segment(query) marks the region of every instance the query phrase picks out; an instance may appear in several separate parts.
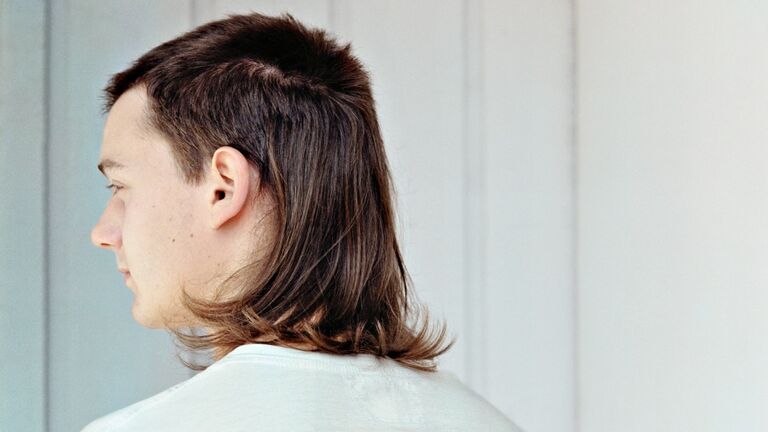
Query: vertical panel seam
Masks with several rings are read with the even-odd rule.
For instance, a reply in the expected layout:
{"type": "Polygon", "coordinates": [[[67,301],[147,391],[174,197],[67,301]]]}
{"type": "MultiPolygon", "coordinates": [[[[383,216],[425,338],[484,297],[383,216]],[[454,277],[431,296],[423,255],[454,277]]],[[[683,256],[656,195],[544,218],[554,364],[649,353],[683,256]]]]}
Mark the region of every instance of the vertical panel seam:
{"type": "Polygon", "coordinates": [[[189,0],[189,10],[190,28],[196,26],[198,21],[196,20],[198,19],[197,15],[197,7],[196,0],[189,0]]]}
{"type": "Polygon", "coordinates": [[[473,343],[471,339],[472,333],[471,329],[472,315],[470,296],[470,284],[471,280],[469,276],[471,267],[470,263],[471,255],[469,248],[468,230],[469,184],[469,165],[467,156],[468,126],[468,53],[468,7],[467,0],[462,0],[462,23],[462,42],[461,51],[463,72],[462,105],[462,147],[464,168],[463,173],[463,196],[462,217],[463,265],[463,281],[464,313],[463,332],[466,341],[465,345],[464,360],[465,375],[469,384],[474,386],[474,377],[472,373],[472,361],[473,343]]]}
{"type": "Polygon", "coordinates": [[[43,352],[43,423],[45,432],[51,430],[50,420],[51,376],[50,357],[51,353],[50,294],[50,216],[49,202],[50,198],[50,168],[49,153],[51,134],[51,58],[52,8],[50,0],[45,0],[44,4],[43,55],[43,125],[44,129],[42,147],[42,192],[43,200],[41,209],[43,218],[42,228],[43,250],[42,256],[43,282],[43,331],[44,335],[43,352]]]}
{"type": "Polygon", "coordinates": [[[581,428],[580,388],[581,384],[580,371],[580,330],[579,323],[580,319],[579,308],[579,231],[580,218],[579,209],[579,157],[578,126],[578,6],[577,0],[571,0],[570,4],[571,20],[571,131],[571,194],[572,228],[571,249],[572,284],[573,331],[572,335],[573,371],[573,412],[574,430],[578,432],[581,428]]]}
{"type": "Polygon", "coordinates": [[[487,212],[483,177],[485,170],[486,145],[482,128],[479,123],[483,117],[483,81],[482,31],[482,1],[462,0],[462,44],[463,82],[462,100],[463,110],[463,129],[462,144],[464,156],[463,224],[464,262],[464,299],[465,368],[468,382],[479,394],[486,394],[486,367],[482,364],[487,354],[483,328],[486,324],[485,318],[486,280],[483,267],[486,242],[487,212]]]}
{"type": "MultiPolygon", "coordinates": [[[[487,298],[487,275],[485,271],[485,259],[487,230],[490,224],[486,202],[486,184],[485,180],[487,151],[487,145],[483,128],[476,122],[485,118],[484,105],[484,75],[485,60],[482,41],[485,29],[484,22],[484,1],[477,1],[476,20],[471,28],[476,34],[477,39],[473,39],[472,49],[476,49],[476,62],[477,67],[476,74],[478,88],[476,94],[476,116],[473,125],[478,144],[478,156],[474,174],[478,181],[478,186],[475,194],[478,198],[478,206],[482,223],[474,225],[481,228],[476,233],[478,245],[477,249],[478,253],[474,266],[479,284],[479,290],[481,294],[476,311],[481,319],[477,321],[482,323],[484,328],[487,324],[486,302],[487,298]]],[[[478,371],[480,391],[485,391],[487,383],[487,365],[482,365],[478,371]]],[[[485,339],[486,331],[479,331],[478,338],[480,351],[485,359],[488,353],[485,339]]]]}
{"type": "Polygon", "coordinates": [[[473,320],[470,284],[472,280],[470,276],[472,252],[469,248],[469,191],[470,165],[468,161],[469,114],[468,99],[469,86],[468,37],[468,0],[462,0],[462,48],[463,85],[462,92],[462,118],[463,122],[462,133],[462,147],[464,168],[463,173],[463,205],[462,230],[464,258],[463,263],[464,316],[463,329],[465,340],[465,374],[469,384],[474,387],[475,379],[472,368],[473,362],[472,355],[474,342],[472,340],[473,333],[471,324],[473,320]]]}
{"type": "Polygon", "coordinates": [[[327,20],[328,18],[328,23],[327,27],[331,32],[336,33],[336,27],[335,29],[336,21],[336,2],[333,0],[327,0],[327,9],[328,13],[327,20]]]}

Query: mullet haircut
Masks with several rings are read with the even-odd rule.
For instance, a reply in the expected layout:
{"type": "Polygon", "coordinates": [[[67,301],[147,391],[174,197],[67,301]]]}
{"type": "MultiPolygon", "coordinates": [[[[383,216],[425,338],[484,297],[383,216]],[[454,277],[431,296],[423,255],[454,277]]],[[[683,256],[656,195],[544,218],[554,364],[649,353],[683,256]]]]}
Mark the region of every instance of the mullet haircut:
{"type": "MultiPolygon", "coordinates": [[[[308,344],[318,351],[337,354],[365,353],[388,357],[408,367],[425,371],[437,371],[434,359],[449,349],[455,340],[445,345],[445,324],[433,333],[427,309],[417,327],[407,322],[415,311],[417,318],[423,307],[414,309],[407,289],[412,283],[401,256],[394,226],[394,189],[375,109],[368,73],[351,51],[350,44],[340,45],[323,30],[306,27],[289,14],[273,17],[251,12],[209,22],[149,50],[126,69],[112,76],[104,91],[103,114],[107,114],[119,96],[136,85],[144,89],[148,97],[145,129],[161,134],[170,144],[178,171],[188,185],[199,185],[217,147],[230,146],[240,151],[261,174],[259,193],[266,192],[274,196],[276,221],[275,240],[265,258],[252,251],[250,260],[216,287],[212,301],[195,298],[182,288],[182,303],[207,330],[207,334],[187,334],[175,328],[166,328],[190,350],[212,349],[223,355],[245,343],[267,343],[277,345],[308,344]]],[[[185,361],[176,355],[187,368],[200,371],[210,366],[185,361]]]]}

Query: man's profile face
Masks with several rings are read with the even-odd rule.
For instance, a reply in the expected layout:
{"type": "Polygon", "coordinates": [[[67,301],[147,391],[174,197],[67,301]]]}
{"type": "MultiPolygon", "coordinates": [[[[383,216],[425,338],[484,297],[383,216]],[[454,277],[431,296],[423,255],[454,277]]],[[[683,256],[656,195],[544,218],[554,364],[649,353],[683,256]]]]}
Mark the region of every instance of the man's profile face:
{"type": "Polygon", "coordinates": [[[205,228],[205,210],[199,188],[185,184],[176,169],[168,143],[157,134],[147,134],[139,127],[147,101],[144,87],[134,87],[123,94],[112,107],[105,123],[100,156],[108,182],[120,187],[110,198],[103,213],[91,232],[91,239],[94,245],[113,251],[116,259],[116,272],[119,266],[130,271],[125,285],[135,294],[131,313],[135,320],[146,327],[162,328],[162,317],[177,317],[180,312],[178,300],[182,284],[193,287],[197,283],[204,284],[212,273],[211,244],[205,228]]]}

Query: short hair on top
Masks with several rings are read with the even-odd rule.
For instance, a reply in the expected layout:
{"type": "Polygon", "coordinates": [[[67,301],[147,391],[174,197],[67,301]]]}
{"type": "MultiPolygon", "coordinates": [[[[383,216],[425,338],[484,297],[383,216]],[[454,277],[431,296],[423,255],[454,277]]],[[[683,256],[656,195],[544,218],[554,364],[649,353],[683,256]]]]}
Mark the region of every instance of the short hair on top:
{"type": "MultiPolygon", "coordinates": [[[[134,86],[143,86],[148,96],[145,128],[167,137],[177,169],[187,184],[199,184],[215,150],[224,145],[238,149],[261,174],[261,186],[274,197],[277,226],[273,246],[261,261],[253,251],[250,261],[215,287],[213,301],[194,298],[182,287],[182,304],[209,330],[205,334],[187,333],[174,328],[167,329],[190,350],[212,349],[224,354],[245,343],[308,344],[316,351],[338,354],[366,353],[390,358],[408,367],[424,371],[437,371],[436,358],[454,345],[455,337],[446,345],[445,323],[434,333],[426,308],[409,300],[410,277],[397,244],[393,197],[395,193],[377,117],[368,73],[347,43],[341,45],[323,29],[309,28],[289,14],[270,16],[254,13],[230,15],[197,27],[146,52],[123,71],[112,75],[104,90],[102,114],[107,114],[120,95],[134,86]],[[416,324],[408,323],[414,312],[424,318],[416,324]]],[[[200,371],[210,366],[184,360],[176,356],[188,368],[200,371]]]]}

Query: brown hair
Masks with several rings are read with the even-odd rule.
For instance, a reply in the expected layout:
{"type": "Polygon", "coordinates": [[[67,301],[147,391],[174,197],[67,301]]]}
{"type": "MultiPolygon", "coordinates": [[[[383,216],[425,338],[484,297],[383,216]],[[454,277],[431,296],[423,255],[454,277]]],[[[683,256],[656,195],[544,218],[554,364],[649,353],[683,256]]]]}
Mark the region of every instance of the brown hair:
{"type": "MultiPolygon", "coordinates": [[[[149,50],[124,71],[113,75],[105,89],[103,113],[107,113],[120,95],[135,85],[145,86],[148,97],[147,125],[169,139],[176,164],[186,183],[198,185],[216,148],[226,145],[238,149],[260,172],[262,186],[275,198],[277,222],[274,244],[264,260],[253,253],[251,262],[226,278],[212,302],[194,298],[183,288],[182,303],[210,332],[206,334],[188,334],[168,328],[186,347],[195,350],[212,348],[223,355],[244,343],[268,343],[276,345],[307,344],[319,351],[338,354],[366,353],[389,357],[408,367],[431,372],[438,368],[433,359],[448,350],[456,340],[443,347],[446,329],[444,323],[436,336],[430,331],[428,311],[418,332],[406,322],[415,310],[408,299],[411,281],[401,256],[395,232],[393,203],[394,189],[380,132],[367,70],[351,52],[349,43],[341,46],[323,30],[306,27],[289,14],[273,17],[252,13],[209,22],[149,50]],[[224,301],[223,292],[237,293],[224,301]]],[[[189,369],[204,370],[207,366],[188,362],[177,356],[189,369]]]]}

